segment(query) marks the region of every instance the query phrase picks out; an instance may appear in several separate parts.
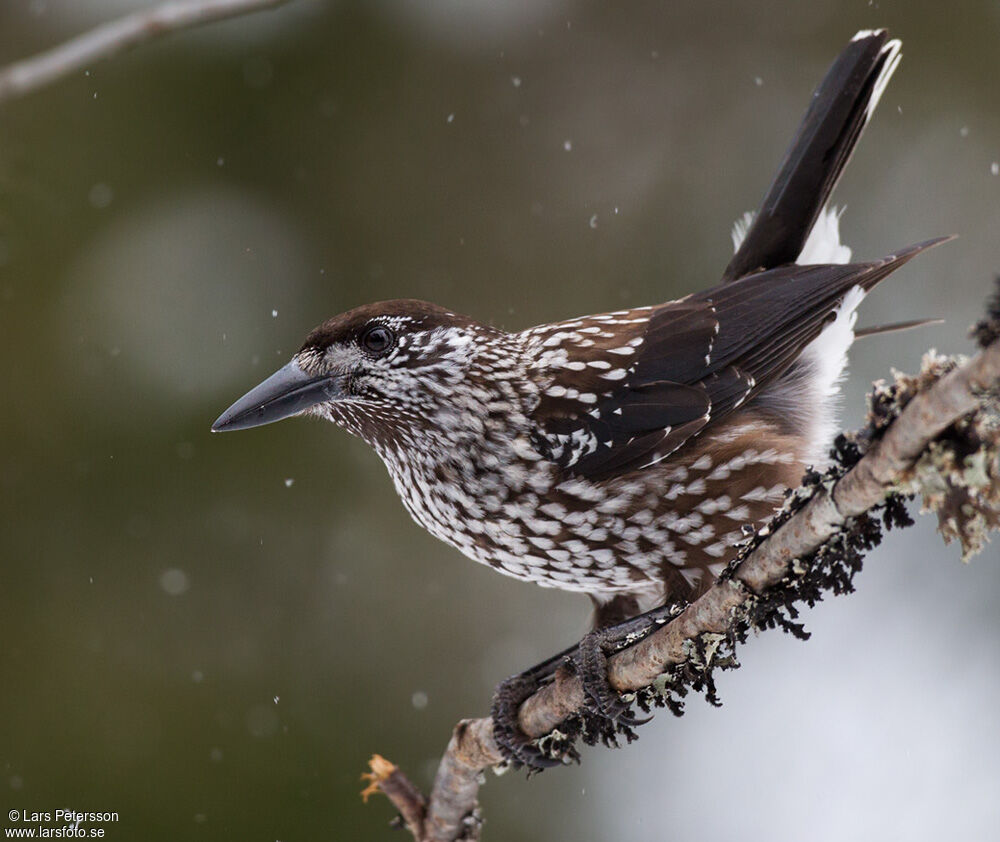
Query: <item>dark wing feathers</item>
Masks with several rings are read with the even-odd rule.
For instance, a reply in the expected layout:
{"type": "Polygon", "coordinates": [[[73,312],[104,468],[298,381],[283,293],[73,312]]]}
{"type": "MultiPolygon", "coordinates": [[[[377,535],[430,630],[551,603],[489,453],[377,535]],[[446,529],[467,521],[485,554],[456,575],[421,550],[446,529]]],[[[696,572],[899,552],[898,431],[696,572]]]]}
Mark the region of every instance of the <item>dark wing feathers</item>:
{"type": "Polygon", "coordinates": [[[720,325],[714,304],[703,299],[689,298],[654,309],[649,320],[635,368],[635,379],[639,382],[654,380],[664,380],[680,383],[691,383],[703,374],[716,340],[720,325]],[[670,347],[674,350],[669,354],[650,353],[649,348],[670,347]]]}
{"type": "MultiPolygon", "coordinates": [[[[719,421],[786,371],[804,349],[822,331],[849,290],[857,285],[866,291],[918,253],[949,238],[923,242],[876,262],[836,265],[786,266],[748,276],[649,311],[641,342],[624,378],[608,381],[605,368],[566,369],[556,365],[547,371],[560,396],[563,382],[597,397],[589,403],[544,394],[532,418],[537,426],[536,445],[549,458],[575,474],[598,480],[640,469],[665,458],[708,425],[719,421]]],[[[569,361],[593,361],[622,341],[618,335],[603,333],[602,345],[574,346],[580,335],[567,335],[562,346],[569,361]]]]}
{"type": "MultiPolygon", "coordinates": [[[[680,425],[635,437],[629,441],[627,446],[613,449],[606,454],[602,454],[600,460],[593,463],[599,467],[588,471],[586,465],[572,469],[574,473],[595,478],[605,478],[630,472],[654,464],[662,459],[664,453],[668,454],[674,451],[688,439],[699,432],[706,423],[706,419],[699,418],[680,425]]],[[[580,461],[589,464],[587,458],[580,461]]]]}
{"type": "Polygon", "coordinates": [[[704,390],[696,386],[667,381],[656,381],[629,387],[615,406],[622,412],[610,416],[607,426],[613,436],[633,435],[664,427],[663,418],[669,418],[671,426],[693,421],[705,415],[711,407],[704,390]]]}

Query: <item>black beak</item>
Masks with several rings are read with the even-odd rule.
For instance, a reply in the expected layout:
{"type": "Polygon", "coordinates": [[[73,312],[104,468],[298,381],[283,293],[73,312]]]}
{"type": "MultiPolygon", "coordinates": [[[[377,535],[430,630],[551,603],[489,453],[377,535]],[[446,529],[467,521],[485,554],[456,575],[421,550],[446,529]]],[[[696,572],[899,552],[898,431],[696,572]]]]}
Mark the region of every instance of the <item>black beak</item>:
{"type": "Polygon", "coordinates": [[[343,376],[331,375],[312,377],[307,374],[294,362],[290,362],[235,402],[212,425],[212,432],[244,429],[275,422],[301,412],[319,403],[343,397],[343,376]]]}

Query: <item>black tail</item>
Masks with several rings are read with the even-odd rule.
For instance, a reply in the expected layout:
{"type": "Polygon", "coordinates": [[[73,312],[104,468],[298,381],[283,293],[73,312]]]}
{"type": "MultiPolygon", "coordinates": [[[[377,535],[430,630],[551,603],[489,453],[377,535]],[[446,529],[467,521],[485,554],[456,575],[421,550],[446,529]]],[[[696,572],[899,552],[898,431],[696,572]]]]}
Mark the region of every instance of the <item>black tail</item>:
{"type": "Polygon", "coordinates": [[[834,62],[813,94],[808,110],[773,182],[739,248],[725,270],[722,281],[730,281],[756,271],[794,262],[835,186],[859,138],[900,59],[901,42],[889,39],[886,30],[860,31],[834,62]]]}

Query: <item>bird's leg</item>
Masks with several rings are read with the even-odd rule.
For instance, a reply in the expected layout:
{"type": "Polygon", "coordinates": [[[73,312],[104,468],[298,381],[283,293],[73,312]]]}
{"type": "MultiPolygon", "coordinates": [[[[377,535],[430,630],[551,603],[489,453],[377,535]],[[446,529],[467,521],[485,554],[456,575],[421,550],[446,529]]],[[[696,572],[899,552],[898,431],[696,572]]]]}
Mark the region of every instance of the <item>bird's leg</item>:
{"type": "Polygon", "coordinates": [[[607,670],[609,657],[617,652],[636,644],[677,615],[684,603],[669,603],[613,625],[596,629],[587,634],[579,643],[576,654],[571,658],[572,665],[579,675],[587,696],[592,704],[594,713],[616,725],[620,724],[628,727],[642,724],[649,719],[636,719],[629,711],[629,705],[609,682],[607,670]]]}
{"type": "Polygon", "coordinates": [[[537,691],[544,682],[553,676],[560,667],[567,664],[579,648],[575,645],[519,674],[502,681],[495,690],[491,708],[494,738],[508,760],[516,766],[523,765],[534,771],[562,764],[560,760],[554,759],[540,750],[532,739],[521,730],[518,721],[518,712],[523,702],[537,691]]]}
{"type": "Polygon", "coordinates": [[[582,639],[571,664],[580,677],[594,714],[616,726],[620,724],[626,728],[649,721],[636,719],[629,714],[629,704],[624,701],[608,680],[607,669],[609,656],[638,642],[677,615],[695,594],[693,587],[675,567],[664,566],[663,574],[667,599],[665,604],[639,614],[639,603],[634,595],[620,594],[610,599],[601,600],[592,597],[595,608],[592,631],[582,639]]]}
{"type": "MultiPolygon", "coordinates": [[[[591,712],[614,725],[629,727],[642,724],[648,720],[635,718],[629,712],[629,706],[610,684],[607,674],[608,657],[640,641],[678,614],[685,602],[673,602],[632,618],[591,631],[577,644],[527,670],[500,683],[494,694],[491,712],[495,740],[510,762],[518,766],[522,765],[534,770],[560,765],[560,761],[539,750],[534,741],[521,730],[518,721],[518,712],[522,704],[562,667],[568,667],[579,674],[588,699],[592,705],[591,712]]],[[[614,615],[599,608],[596,622],[605,622],[614,615]]]]}

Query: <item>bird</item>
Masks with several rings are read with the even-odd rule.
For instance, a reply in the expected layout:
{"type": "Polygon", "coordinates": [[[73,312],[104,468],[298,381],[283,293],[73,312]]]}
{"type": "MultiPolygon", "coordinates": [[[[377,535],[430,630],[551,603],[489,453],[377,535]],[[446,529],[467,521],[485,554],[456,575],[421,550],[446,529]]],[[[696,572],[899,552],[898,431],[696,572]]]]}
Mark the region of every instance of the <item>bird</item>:
{"type": "Polygon", "coordinates": [[[901,42],[882,29],[859,31],[837,57],[816,89],[776,175],[756,213],[744,215],[733,230],[734,253],[716,286],[663,303],[577,317],[511,333],[429,302],[407,299],[364,304],[316,327],[286,365],[235,402],[214,423],[212,431],[241,430],[300,415],[317,416],[366,441],[383,461],[406,510],[421,527],[470,558],[516,579],[588,595],[594,604],[594,628],[612,628],[674,601],[692,599],[707,589],[734,555],[745,525],[766,520],[808,468],[825,465],[836,428],[836,398],[861,301],[871,289],[918,254],[948,238],[922,241],[875,260],[854,263],[839,237],[839,213],[829,198],[901,57],[901,42]]]}

